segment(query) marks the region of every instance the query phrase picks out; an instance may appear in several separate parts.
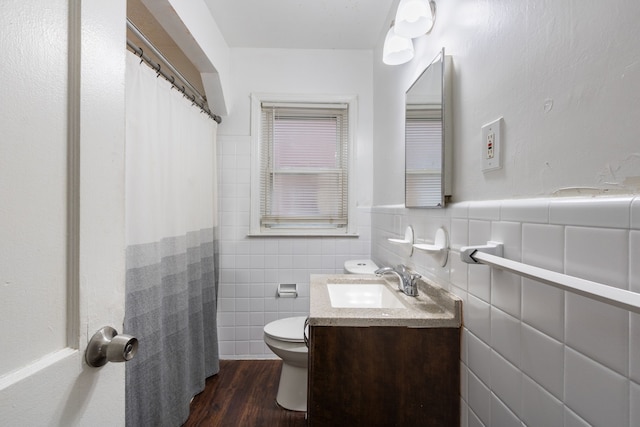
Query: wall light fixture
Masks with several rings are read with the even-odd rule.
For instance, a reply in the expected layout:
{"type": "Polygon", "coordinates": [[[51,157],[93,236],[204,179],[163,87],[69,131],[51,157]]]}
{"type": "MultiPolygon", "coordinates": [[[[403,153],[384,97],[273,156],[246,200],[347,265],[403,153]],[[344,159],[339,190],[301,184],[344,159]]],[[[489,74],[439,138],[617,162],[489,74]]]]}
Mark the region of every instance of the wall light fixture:
{"type": "Polygon", "coordinates": [[[386,36],[383,48],[383,63],[390,65],[397,65],[405,63],[411,60],[414,56],[414,51],[412,39],[426,34],[432,29],[435,19],[435,2],[432,0],[400,0],[396,14],[396,18],[386,36]]]}
{"type": "Polygon", "coordinates": [[[410,38],[398,35],[394,30],[393,22],[391,27],[387,33],[383,48],[383,62],[388,65],[397,65],[405,63],[409,61],[413,58],[415,53],[412,39],[410,38]]]}

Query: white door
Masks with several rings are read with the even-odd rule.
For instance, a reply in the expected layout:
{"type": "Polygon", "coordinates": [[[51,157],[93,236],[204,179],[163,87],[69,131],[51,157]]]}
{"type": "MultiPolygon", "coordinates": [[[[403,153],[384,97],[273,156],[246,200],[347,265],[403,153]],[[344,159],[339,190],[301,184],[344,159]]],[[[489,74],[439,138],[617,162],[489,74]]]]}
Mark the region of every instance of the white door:
{"type": "Polygon", "coordinates": [[[0,90],[0,328],[0,426],[23,426],[124,425],[124,365],[111,363],[99,368],[90,368],[84,361],[84,352],[88,341],[95,331],[108,324],[122,333],[124,305],[124,71],[126,0],[1,0],[0,5],[0,50],[3,54],[0,90]]]}

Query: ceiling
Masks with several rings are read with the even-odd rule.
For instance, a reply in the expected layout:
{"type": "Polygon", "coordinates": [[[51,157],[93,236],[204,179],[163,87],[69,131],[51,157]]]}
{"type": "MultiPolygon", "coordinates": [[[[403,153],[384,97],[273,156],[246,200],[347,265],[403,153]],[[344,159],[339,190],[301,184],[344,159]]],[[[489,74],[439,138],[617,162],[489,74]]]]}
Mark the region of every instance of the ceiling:
{"type": "Polygon", "coordinates": [[[229,47],[312,49],[373,49],[381,36],[388,26],[387,17],[396,0],[204,0],[229,47]]]}

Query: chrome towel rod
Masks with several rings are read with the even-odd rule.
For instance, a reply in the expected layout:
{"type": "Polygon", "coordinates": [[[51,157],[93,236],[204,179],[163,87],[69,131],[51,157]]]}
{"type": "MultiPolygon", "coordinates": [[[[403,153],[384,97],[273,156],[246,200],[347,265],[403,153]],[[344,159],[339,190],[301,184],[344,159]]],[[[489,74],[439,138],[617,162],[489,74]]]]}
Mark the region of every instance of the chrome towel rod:
{"type": "Polygon", "coordinates": [[[221,117],[211,112],[207,104],[206,97],[201,94],[169,61],[134,24],[128,17],[127,20],[127,27],[159,60],[163,62],[172,75],[167,74],[162,70],[162,66],[153,62],[151,58],[145,54],[142,48],[138,47],[131,41],[127,38],[127,45],[137,55],[154,69],[160,75],[168,81],[179,91],[196,105],[206,114],[218,123],[221,123],[221,117]],[[176,78],[185,85],[180,87],[175,83],[176,78]],[[188,97],[184,86],[194,95],[188,97]]]}
{"type": "Polygon", "coordinates": [[[489,241],[486,246],[474,246],[462,247],[460,251],[461,261],[472,264],[484,264],[529,278],[563,290],[569,291],[580,295],[640,314],[640,293],[630,291],[567,275],[507,259],[502,257],[502,243],[489,241]]]}

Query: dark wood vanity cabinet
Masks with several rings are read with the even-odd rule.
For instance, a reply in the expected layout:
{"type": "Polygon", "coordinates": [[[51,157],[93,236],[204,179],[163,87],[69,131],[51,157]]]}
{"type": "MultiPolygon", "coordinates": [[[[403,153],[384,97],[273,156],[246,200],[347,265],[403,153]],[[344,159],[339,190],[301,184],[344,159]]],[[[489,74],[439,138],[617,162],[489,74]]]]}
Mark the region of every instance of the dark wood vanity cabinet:
{"type": "Polygon", "coordinates": [[[456,427],[460,425],[460,328],[416,328],[377,326],[367,327],[311,326],[309,332],[308,423],[310,427],[358,426],[368,427],[383,426],[456,427]]]}

